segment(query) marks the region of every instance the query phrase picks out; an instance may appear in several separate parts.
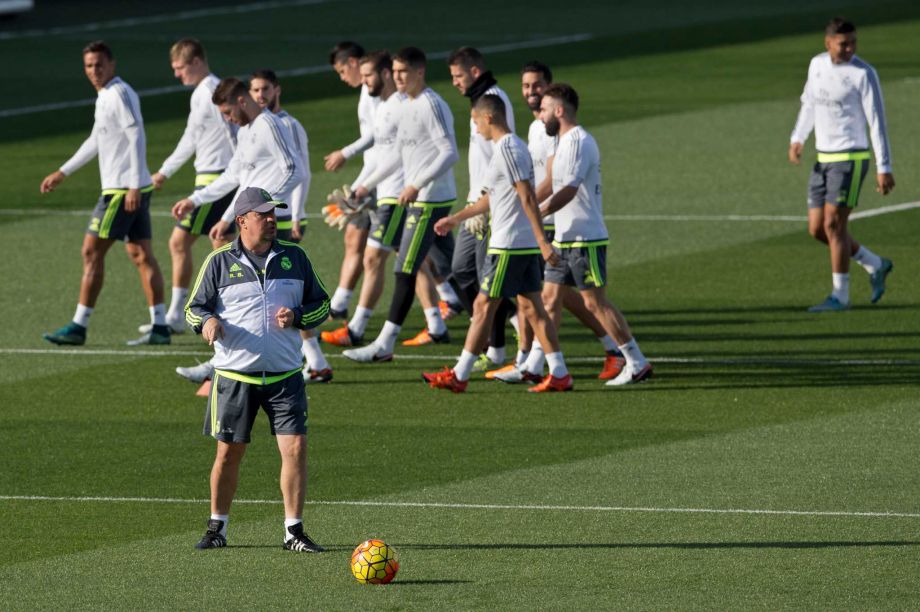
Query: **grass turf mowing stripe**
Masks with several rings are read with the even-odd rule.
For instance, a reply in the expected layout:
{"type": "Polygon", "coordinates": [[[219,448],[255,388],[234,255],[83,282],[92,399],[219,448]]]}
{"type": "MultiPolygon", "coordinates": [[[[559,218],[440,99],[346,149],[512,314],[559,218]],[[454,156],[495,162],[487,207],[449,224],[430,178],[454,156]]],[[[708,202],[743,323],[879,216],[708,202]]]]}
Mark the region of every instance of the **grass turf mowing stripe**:
{"type": "MultiPolygon", "coordinates": [[[[563,511],[658,513],[717,514],[860,517],[873,518],[920,518],[920,513],[885,511],[847,511],[791,510],[722,508],[679,508],[588,505],[492,504],[425,502],[399,502],[348,500],[307,500],[307,505],[378,507],[492,510],[563,511]]],[[[183,504],[207,504],[209,500],[201,499],[101,496],[46,496],[0,495],[0,501],[100,502],[183,504]]],[[[283,504],[282,500],[244,499],[234,499],[235,504],[274,505],[283,504]]]]}

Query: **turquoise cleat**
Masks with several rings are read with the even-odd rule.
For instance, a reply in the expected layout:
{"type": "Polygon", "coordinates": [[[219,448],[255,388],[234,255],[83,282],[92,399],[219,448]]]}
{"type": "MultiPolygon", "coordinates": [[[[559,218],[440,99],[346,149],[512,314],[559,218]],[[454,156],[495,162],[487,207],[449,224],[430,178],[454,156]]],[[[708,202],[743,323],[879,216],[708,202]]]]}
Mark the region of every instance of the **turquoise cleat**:
{"type": "Polygon", "coordinates": [[[71,322],[54,332],[42,334],[44,339],[54,344],[61,345],[70,345],[79,346],[85,343],[87,328],[80,325],[74,322],[71,322]]]}
{"type": "Polygon", "coordinates": [[[875,272],[870,275],[870,282],[872,289],[871,303],[877,303],[885,293],[886,287],[886,281],[888,274],[893,270],[893,264],[891,260],[882,257],[882,266],[875,272]]]}
{"type": "Polygon", "coordinates": [[[808,312],[814,313],[844,311],[849,309],[849,304],[840,302],[837,298],[832,295],[826,298],[825,301],[817,305],[808,308],[808,312]]]}
{"type": "Polygon", "coordinates": [[[159,345],[169,345],[171,342],[170,326],[166,325],[153,325],[150,331],[144,334],[139,338],[135,340],[126,341],[127,346],[159,345]]]}

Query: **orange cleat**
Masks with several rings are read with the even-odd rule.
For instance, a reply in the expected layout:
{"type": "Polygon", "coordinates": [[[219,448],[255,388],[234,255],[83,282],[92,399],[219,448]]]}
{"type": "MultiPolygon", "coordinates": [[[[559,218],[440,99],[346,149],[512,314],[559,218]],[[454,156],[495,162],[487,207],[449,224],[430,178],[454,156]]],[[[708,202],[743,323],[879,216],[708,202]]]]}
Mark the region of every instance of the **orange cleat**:
{"type": "Polygon", "coordinates": [[[332,331],[322,331],[320,337],[323,343],[344,347],[349,347],[358,345],[361,341],[362,337],[356,335],[350,330],[346,324],[339,328],[332,331]]]}
{"type": "Polygon", "coordinates": [[[457,379],[454,371],[448,367],[444,367],[443,371],[430,373],[422,373],[423,380],[428,383],[431,388],[447,389],[455,393],[459,393],[464,392],[468,384],[468,381],[461,381],[457,379]]]}
{"type": "Polygon", "coordinates": [[[459,304],[440,300],[438,304],[441,316],[444,321],[449,320],[459,315],[463,311],[463,307],[459,304]]]}
{"type": "Polygon", "coordinates": [[[528,389],[528,392],[533,392],[537,393],[546,392],[560,392],[571,391],[573,388],[573,380],[570,374],[566,374],[564,377],[558,378],[551,375],[547,375],[542,382],[528,389]]]}
{"type": "Polygon", "coordinates": [[[497,375],[509,373],[513,371],[517,368],[516,364],[512,363],[500,368],[496,369],[487,371],[484,375],[486,379],[492,380],[496,378],[497,375]]]}
{"type": "Polygon", "coordinates": [[[598,379],[603,380],[609,380],[615,378],[622,370],[626,363],[625,358],[617,354],[607,354],[605,360],[603,368],[601,372],[598,376],[598,379]]]}
{"type": "Polygon", "coordinates": [[[449,333],[446,331],[441,335],[430,334],[426,328],[411,339],[403,341],[401,344],[409,347],[422,346],[430,344],[449,343],[450,342],[449,333]]]}

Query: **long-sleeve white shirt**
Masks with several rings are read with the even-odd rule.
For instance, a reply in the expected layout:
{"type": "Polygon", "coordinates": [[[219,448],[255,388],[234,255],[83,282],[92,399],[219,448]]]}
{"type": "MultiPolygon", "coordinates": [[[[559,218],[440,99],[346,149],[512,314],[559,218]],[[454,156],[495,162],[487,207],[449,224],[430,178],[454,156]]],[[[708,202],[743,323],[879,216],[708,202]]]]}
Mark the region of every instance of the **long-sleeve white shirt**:
{"type": "Polygon", "coordinates": [[[350,144],[342,148],[342,153],[347,160],[359,153],[365,153],[365,159],[368,155],[368,150],[374,145],[373,134],[374,115],[377,107],[380,102],[380,98],[370,96],[368,89],[366,85],[362,85],[358,104],[359,138],[350,144]]]}
{"type": "Polygon", "coordinates": [[[796,124],[791,136],[791,142],[804,143],[813,129],[815,130],[816,148],[819,152],[833,153],[869,149],[866,126],[874,148],[877,173],[891,173],[892,167],[884,105],[878,75],[873,67],[855,55],[850,62],[834,65],[828,53],[824,52],[814,57],[810,62],[807,79],[801,98],[801,107],[796,124]]]}
{"type": "MultiPolygon", "coordinates": [[[[196,191],[189,196],[197,207],[217,200],[238,187],[258,187],[267,191],[276,199],[290,204],[295,189],[303,183],[303,164],[297,153],[291,132],[281,119],[268,110],[264,109],[253,121],[239,129],[237,137],[237,147],[224,174],[204,188],[196,191]]],[[[221,219],[230,224],[234,220],[235,198],[221,219]]],[[[290,218],[289,208],[278,218],[290,218]]]]}
{"type": "Polygon", "coordinates": [[[236,128],[222,117],[217,105],[212,103],[212,94],[221,80],[213,74],[209,74],[194,88],[190,101],[190,111],[185,129],[175,149],[162,164],[158,173],[171,178],[191,156],[195,155],[194,166],[196,173],[221,173],[227,166],[232,156],[235,145],[236,128]]]}
{"type": "MultiPolygon", "coordinates": [[[[482,137],[478,132],[474,122],[470,118],[470,138],[468,155],[469,177],[469,190],[467,198],[468,203],[477,201],[486,185],[485,181],[493,151],[493,143],[482,137]]],[[[506,120],[511,133],[515,133],[515,124],[513,108],[507,94],[497,85],[492,85],[483,95],[496,95],[500,97],[504,104],[506,120]]]]}
{"type": "Polygon", "coordinates": [[[298,221],[304,218],[306,201],[308,197],[312,178],[309,159],[308,138],[306,131],[302,124],[286,111],[282,110],[277,115],[285,124],[291,132],[295,147],[303,166],[303,177],[300,185],[294,189],[290,203],[290,213],[293,220],[298,221]]]}
{"type": "Polygon", "coordinates": [[[380,181],[376,186],[378,200],[386,198],[397,198],[400,194],[405,185],[401,158],[397,143],[397,138],[400,114],[408,98],[405,94],[394,92],[376,108],[374,119],[373,146],[373,155],[365,157],[363,168],[353,183],[353,189],[365,184],[366,179],[370,178],[377,168],[378,160],[391,161],[398,164],[397,169],[380,181]]]}
{"type": "Polygon", "coordinates": [[[130,86],[118,77],[113,77],[97,94],[93,127],[90,134],[77,151],[60,169],[66,175],[71,175],[98,155],[100,175],[102,189],[113,189],[140,188],[150,185],[152,181],[146,161],[146,143],[143,120],[138,96],[130,86]]]}

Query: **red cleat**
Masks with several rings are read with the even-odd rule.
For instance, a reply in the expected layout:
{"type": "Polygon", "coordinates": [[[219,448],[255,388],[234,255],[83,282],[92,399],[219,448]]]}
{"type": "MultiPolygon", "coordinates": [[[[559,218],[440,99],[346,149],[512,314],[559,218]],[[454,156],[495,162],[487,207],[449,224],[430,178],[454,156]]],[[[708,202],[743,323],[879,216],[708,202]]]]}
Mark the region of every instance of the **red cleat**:
{"type": "Polygon", "coordinates": [[[601,372],[598,376],[598,379],[603,380],[609,380],[615,378],[622,370],[626,363],[625,358],[620,355],[614,354],[606,354],[605,361],[601,372]]]}
{"type": "Polygon", "coordinates": [[[564,392],[573,390],[573,380],[570,374],[567,374],[563,377],[558,378],[548,374],[540,383],[528,389],[528,392],[540,393],[543,392],[564,392]]]}
{"type": "Polygon", "coordinates": [[[428,383],[431,388],[447,389],[455,393],[463,393],[468,385],[468,381],[461,381],[457,379],[455,373],[451,368],[445,367],[441,372],[422,373],[423,380],[428,383]]]}
{"type": "Polygon", "coordinates": [[[422,346],[430,344],[449,343],[450,341],[449,335],[447,331],[441,335],[436,335],[430,334],[427,328],[420,332],[413,338],[403,341],[401,345],[409,347],[422,346]]]}

